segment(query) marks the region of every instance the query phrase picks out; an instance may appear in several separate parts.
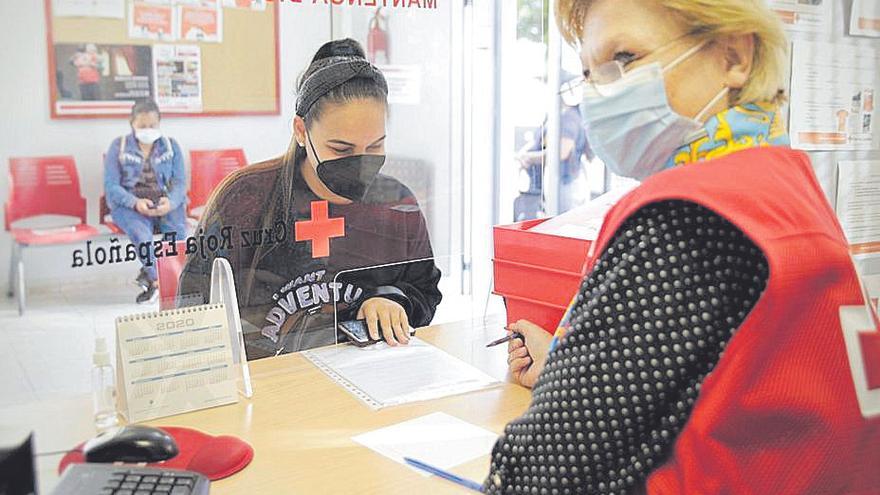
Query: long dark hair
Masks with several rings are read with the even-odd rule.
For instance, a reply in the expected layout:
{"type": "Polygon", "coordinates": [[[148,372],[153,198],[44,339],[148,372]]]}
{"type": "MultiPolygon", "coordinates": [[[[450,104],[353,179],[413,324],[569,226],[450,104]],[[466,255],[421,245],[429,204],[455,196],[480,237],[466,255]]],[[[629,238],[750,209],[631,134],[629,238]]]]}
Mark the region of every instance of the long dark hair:
{"type": "Polygon", "coordinates": [[[139,100],[132,107],[130,118],[130,122],[133,122],[139,114],[155,112],[161,121],[161,113],[157,103],[152,99],[148,98],[139,100]]]}

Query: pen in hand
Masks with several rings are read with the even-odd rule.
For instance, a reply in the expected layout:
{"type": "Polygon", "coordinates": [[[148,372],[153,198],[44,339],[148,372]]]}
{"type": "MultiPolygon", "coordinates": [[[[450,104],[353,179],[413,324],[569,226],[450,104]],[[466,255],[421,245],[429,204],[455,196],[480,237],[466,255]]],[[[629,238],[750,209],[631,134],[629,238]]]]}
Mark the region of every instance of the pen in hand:
{"type": "MultiPolygon", "coordinates": [[[[500,339],[491,342],[486,345],[487,348],[496,346],[507,342],[513,339],[519,338],[524,340],[523,336],[520,332],[512,331],[514,332],[500,339]]],[[[511,331],[510,327],[505,327],[505,330],[511,331]]]]}

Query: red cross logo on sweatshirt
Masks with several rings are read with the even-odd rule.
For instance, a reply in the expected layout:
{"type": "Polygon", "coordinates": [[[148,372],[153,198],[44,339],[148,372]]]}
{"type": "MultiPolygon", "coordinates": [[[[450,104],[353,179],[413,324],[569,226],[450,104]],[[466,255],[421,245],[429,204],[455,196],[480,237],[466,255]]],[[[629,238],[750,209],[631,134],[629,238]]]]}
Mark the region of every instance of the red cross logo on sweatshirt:
{"type": "Polygon", "coordinates": [[[318,258],[326,257],[330,255],[330,238],[345,237],[345,222],[344,218],[329,218],[328,207],[328,201],[313,201],[311,204],[311,220],[306,221],[295,222],[295,241],[301,241],[310,240],[312,243],[312,258],[318,258]]]}

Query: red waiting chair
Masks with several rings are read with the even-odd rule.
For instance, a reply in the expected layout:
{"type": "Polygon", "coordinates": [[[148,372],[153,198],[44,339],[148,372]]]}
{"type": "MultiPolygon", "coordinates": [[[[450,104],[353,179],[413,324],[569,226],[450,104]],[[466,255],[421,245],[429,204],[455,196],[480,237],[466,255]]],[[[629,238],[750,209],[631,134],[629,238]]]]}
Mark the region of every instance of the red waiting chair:
{"type": "Polygon", "coordinates": [[[239,169],[244,167],[247,163],[243,149],[226,149],[224,150],[194,150],[190,151],[191,182],[188,194],[189,202],[187,209],[187,214],[191,219],[199,220],[203,210],[214,190],[226,176],[239,169]]]}
{"type": "Polygon", "coordinates": [[[99,209],[99,223],[107,228],[110,233],[118,235],[123,233],[122,229],[112,221],[112,218],[110,213],[110,209],[106,200],[106,196],[102,195],[100,198],[99,209]]]}
{"type": "MultiPolygon", "coordinates": [[[[112,221],[112,219],[109,206],[106,199],[106,195],[101,195],[99,202],[99,224],[105,226],[109,231],[112,234],[118,235],[123,233],[122,229],[112,221]]],[[[106,162],[106,152],[102,156],[102,164],[106,162]]]]}
{"type": "Polygon", "coordinates": [[[176,296],[179,278],[182,272],[186,262],[186,243],[183,241],[177,241],[177,255],[172,257],[160,257],[156,258],[159,287],[159,298],[160,310],[172,309],[176,307],[176,296]]]}
{"type": "Polygon", "coordinates": [[[19,314],[23,314],[26,300],[25,274],[22,253],[24,247],[60,245],[80,242],[100,234],[98,229],[86,223],[86,201],[81,194],[75,162],[72,156],[9,158],[9,177],[10,191],[8,199],[4,205],[5,219],[5,228],[12,235],[12,251],[9,277],[8,296],[17,295],[19,314]],[[54,228],[29,229],[13,227],[13,223],[42,215],[64,215],[78,218],[80,223],[54,228]]]}

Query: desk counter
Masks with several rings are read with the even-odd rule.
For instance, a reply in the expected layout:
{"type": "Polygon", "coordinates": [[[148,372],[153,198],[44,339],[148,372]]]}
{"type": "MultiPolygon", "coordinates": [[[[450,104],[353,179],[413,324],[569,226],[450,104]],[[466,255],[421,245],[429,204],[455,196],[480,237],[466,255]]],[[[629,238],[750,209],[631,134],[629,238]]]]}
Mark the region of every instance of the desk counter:
{"type": "MultiPolygon", "coordinates": [[[[497,433],[527,408],[531,392],[510,382],[506,367],[506,345],[487,349],[484,344],[504,335],[499,322],[486,325],[458,323],[433,326],[418,330],[419,337],[503,381],[501,386],[472,393],[374,411],[335,383],[298,353],[251,362],[254,397],[236,404],[159,419],[147,424],[190,427],[216,435],[237,435],[255,448],[255,458],[248,467],[229,478],[212,483],[211,494],[226,494],[351,493],[368,494],[461,493],[461,488],[446,481],[422,475],[351,441],[353,436],[434,412],[443,412],[497,433]]],[[[84,396],[50,402],[35,403],[0,409],[0,440],[12,439],[12,431],[36,430],[37,452],[60,451],[94,435],[89,397],[84,396]]],[[[60,454],[39,457],[38,473],[42,493],[48,493],[57,482],[55,471],[60,454]]],[[[488,471],[488,455],[451,469],[457,474],[482,482],[488,471]]]]}

